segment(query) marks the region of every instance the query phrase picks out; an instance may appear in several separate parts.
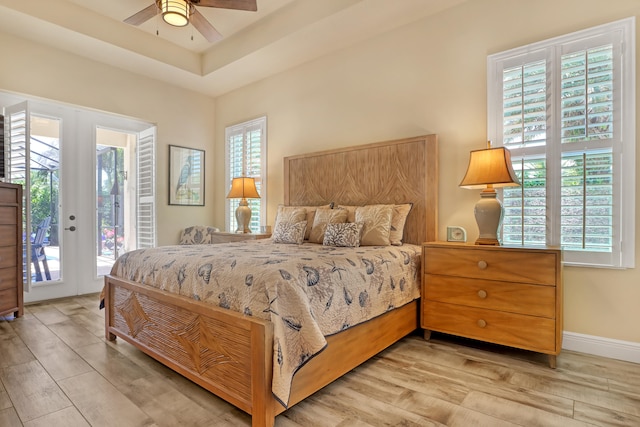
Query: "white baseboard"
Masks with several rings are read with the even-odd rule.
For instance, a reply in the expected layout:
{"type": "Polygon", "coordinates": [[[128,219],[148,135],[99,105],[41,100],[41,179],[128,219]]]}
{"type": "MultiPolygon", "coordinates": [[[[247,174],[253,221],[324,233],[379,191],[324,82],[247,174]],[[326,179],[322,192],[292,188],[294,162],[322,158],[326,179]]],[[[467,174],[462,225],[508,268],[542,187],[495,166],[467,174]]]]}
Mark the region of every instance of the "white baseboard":
{"type": "Polygon", "coordinates": [[[564,331],[563,336],[563,349],[611,358],[636,363],[640,363],[640,343],[619,340],[564,331]]]}

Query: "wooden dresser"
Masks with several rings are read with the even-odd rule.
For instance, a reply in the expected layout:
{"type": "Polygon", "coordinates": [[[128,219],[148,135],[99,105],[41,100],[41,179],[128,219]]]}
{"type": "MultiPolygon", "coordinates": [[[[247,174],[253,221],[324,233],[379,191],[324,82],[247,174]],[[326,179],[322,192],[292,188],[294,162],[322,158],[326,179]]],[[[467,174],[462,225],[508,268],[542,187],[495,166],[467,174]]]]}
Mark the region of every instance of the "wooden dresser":
{"type": "Polygon", "coordinates": [[[245,240],[265,239],[271,237],[271,233],[244,233],[222,232],[216,232],[211,235],[211,243],[224,243],[235,242],[245,240]]]}
{"type": "Polygon", "coordinates": [[[562,308],[562,253],[560,249],[493,246],[481,246],[439,242],[423,244],[422,267],[423,271],[421,313],[421,326],[425,331],[425,339],[429,339],[432,330],[548,354],[550,367],[556,368],[556,356],[561,350],[563,325],[562,308]]]}
{"type": "Polygon", "coordinates": [[[0,182],[0,315],[4,316],[11,313],[16,317],[23,316],[23,243],[22,220],[22,186],[0,182]]]}

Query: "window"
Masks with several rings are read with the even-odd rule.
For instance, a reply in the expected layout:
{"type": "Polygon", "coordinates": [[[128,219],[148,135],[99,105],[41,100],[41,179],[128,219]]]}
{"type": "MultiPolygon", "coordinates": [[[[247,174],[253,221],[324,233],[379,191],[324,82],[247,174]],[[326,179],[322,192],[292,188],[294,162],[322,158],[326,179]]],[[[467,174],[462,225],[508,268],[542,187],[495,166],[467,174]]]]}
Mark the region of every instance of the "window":
{"type": "Polygon", "coordinates": [[[630,18],[493,55],[488,57],[488,134],[497,146],[510,148],[514,170],[523,185],[504,189],[502,194],[505,211],[502,230],[504,244],[562,246],[565,262],[577,265],[612,267],[634,267],[635,169],[635,19],[630,18]]]}
{"type": "MultiPolygon", "coordinates": [[[[225,131],[226,149],[226,189],[230,189],[232,178],[244,176],[255,178],[256,187],[261,199],[247,199],[252,212],[250,228],[253,232],[259,232],[261,224],[265,223],[266,206],[266,116],[257,119],[227,127],[225,131]]],[[[235,211],[239,204],[240,199],[226,199],[225,227],[230,231],[237,230],[237,223],[235,217],[235,211]]]]}

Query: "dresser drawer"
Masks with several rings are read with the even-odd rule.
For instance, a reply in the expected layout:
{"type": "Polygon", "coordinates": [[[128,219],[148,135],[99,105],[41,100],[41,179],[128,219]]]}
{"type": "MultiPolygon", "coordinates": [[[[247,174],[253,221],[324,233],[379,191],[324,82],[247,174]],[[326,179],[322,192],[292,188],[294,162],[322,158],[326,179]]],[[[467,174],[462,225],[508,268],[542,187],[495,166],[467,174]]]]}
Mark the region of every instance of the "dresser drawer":
{"type": "MultiPolygon", "coordinates": [[[[5,185],[0,188],[0,204],[17,204],[21,203],[21,193],[20,189],[16,186],[9,187],[5,185]]],[[[11,183],[7,185],[12,185],[11,183]]]]}
{"type": "Polygon", "coordinates": [[[13,225],[17,224],[17,220],[19,216],[18,214],[18,210],[17,206],[0,206],[0,224],[13,224],[13,225]]]}
{"type": "Polygon", "coordinates": [[[17,251],[17,247],[15,246],[0,246],[0,268],[13,267],[17,266],[17,259],[18,255],[17,251]]]}
{"type": "Polygon", "coordinates": [[[557,353],[555,336],[555,320],[551,319],[470,307],[463,307],[451,304],[429,301],[423,301],[423,312],[422,327],[427,329],[501,344],[546,353],[557,353]]]}
{"type": "Polygon", "coordinates": [[[0,225],[0,246],[11,245],[15,247],[17,240],[17,225],[0,225]]]}
{"type": "Polygon", "coordinates": [[[514,282],[556,286],[556,254],[552,252],[517,250],[484,249],[479,247],[432,247],[426,246],[424,250],[424,272],[430,274],[514,282]]]}
{"type": "Polygon", "coordinates": [[[2,268],[0,270],[0,290],[11,288],[16,288],[17,280],[17,269],[14,265],[14,267],[2,268]]]}
{"type": "Polygon", "coordinates": [[[422,296],[427,300],[502,311],[551,318],[555,318],[555,305],[556,291],[555,287],[475,279],[433,275],[425,275],[423,283],[428,283],[422,296]]]}
{"type": "Polygon", "coordinates": [[[6,312],[8,310],[12,310],[18,307],[18,300],[17,289],[13,288],[14,289],[6,289],[0,290],[0,313],[6,312]]]}

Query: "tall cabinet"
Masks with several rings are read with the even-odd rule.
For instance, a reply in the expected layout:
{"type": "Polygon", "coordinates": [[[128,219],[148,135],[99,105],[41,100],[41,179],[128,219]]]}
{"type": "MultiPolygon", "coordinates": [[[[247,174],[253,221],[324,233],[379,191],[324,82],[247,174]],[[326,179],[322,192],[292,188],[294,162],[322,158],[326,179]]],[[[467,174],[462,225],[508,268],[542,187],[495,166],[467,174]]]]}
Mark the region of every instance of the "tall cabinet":
{"type": "Polygon", "coordinates": [[[0,317],[12,313],[16,317],[23,316],[23,241],[22,218],[22,186],[20,185],[0,182],[0,317]]]}

